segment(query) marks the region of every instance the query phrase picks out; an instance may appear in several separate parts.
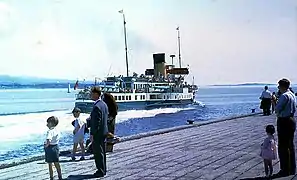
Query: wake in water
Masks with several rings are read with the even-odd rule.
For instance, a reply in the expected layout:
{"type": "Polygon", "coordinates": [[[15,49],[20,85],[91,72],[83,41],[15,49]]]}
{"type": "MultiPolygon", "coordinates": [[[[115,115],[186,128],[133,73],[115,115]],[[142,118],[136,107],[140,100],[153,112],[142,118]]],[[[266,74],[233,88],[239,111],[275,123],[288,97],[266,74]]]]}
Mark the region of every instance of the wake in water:
{"type": "MultiPolygon", "coordinates": [[[[57,127],[61,133],[61,149],[68,149],[72,144],[72,133],[73,127],[71,124],[74,118],[71,113],[71,110],[64,111],[58,111],[38,113],[34,113],[14,115],[0,116],[0,161],[4,162],[5,160],[14,159],[21,159],[28,156],[41,155],[43,152],[43,143],[46,131],[48,130],[46,126],[46,120],[49,116],[56,115],[59,119],[59,123],[57,127]]],[[[190,106],[183,108],[166,108],[147,110],[139,110],[119,111],[116,121],[117,124],[122,123],[131,119],[142,119],[154,117],[160,114],[171,114],[176,113],[180,111],[193,109],[195,108],[190,106]]],[[[80,117],[82,119],[87,119],[90,115],[82,113],[80,117]]]]}

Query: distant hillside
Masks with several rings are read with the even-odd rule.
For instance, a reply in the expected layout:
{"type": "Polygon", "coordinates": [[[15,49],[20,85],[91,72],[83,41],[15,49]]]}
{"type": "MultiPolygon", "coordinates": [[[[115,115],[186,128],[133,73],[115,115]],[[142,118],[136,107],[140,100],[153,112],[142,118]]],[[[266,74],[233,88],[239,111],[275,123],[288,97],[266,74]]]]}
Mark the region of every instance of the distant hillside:
{"type": "Polygon", "coordinates": [[[25,76],[21,77],[17,76],[1,75],[0,76],[0,84],[5,85],[16,84],[27,85],[34,84],[51,83],[58,83],[56,82],[62,83],[75,82],[75,80],[57,79],[42,78],[34,77],[25,76]]]}
{"type": "Polygon", "coordinates": [[[226,84],[212,85],[209,86],[213,86],[266,86],[264,85],[272,86],[276,84],[266,83],[243,83],[241,84],[226,84]]]}
{"type": "MultiPolygon", "coordinates": [[[[77,80],[58,79],[40,78],[36,77],[32,77],[24,76],[22,77],[5,75],[0,75],[0,88],[10,89],[13,88],[67,88],[68,86],[68,84],[69,82],[72,88],[77,80]]],[[[92,82],[87,81],[82,84],[82,82],[79,82],[79,86],[86,86],[93,84],[93,82],[92,82]]]]}

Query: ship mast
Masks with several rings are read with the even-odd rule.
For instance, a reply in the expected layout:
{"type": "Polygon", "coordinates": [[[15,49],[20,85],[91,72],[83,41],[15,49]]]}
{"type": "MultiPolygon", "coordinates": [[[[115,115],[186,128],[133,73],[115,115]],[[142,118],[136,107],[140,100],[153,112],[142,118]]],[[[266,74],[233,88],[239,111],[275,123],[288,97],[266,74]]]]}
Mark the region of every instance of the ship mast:
{"type": "Polygon", "coordinates": [[[129,73],[128,58],[128,54],[127,50],[128,52],[127,45],[127,37],[126,28],[126,24],[125,15],[123,10],[120,10],[119,13],[121,13],[123,16],[124,33],[125,47],[126,64],[126,73],[127,77],[129,77],[129,73]]]}
{"type": "Polygon", "coordinates": [[[181,54],[180,41],[180,32],[179,27],[176,28],[178,35],[178,50],[179,56],[178,54],[179,58],[179,65],[181,69],[181,54]]]}

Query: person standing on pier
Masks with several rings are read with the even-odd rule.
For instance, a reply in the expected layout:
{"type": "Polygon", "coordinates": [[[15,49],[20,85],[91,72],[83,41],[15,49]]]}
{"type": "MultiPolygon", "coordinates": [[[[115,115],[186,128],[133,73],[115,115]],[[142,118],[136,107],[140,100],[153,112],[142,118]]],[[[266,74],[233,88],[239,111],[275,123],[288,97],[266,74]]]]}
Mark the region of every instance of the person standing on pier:
{"type": "Polygon", "coordinates": [[[266,178],[270,178],[273,172],[273,166],[272,161],[276,159],[277,157],[277,149],[276,142],[274,137],[275,129],[273,125],[267,125],[266,128],[267,137],[265,138],[263,143],[261,145],[261,151],[260,155],[263,159],[265,171],[266,178]]]}
{"type": "Polygon", "coordinates": [[[57,129],[56,126],[58,125],[59,121],[57,117],[53,116],[52,116],[47,119],[47,127],[50,129],[47,131],[46,140],[44,144],[45,156],[45,160],[48,164],[49,170],[50,180],[53,180],[53,163],[57,171],[59,180],[62,180],[62,176],[61,169],[59,161],[59,147],[58,145],[60,137],[60,133],[57,129]]]}
{"type": "Polygon", "coordinates": [[[107,104],[109,113],[108,114],[108,131],[106,147],[106,152],[113,152],[113,150],[114,142],[119,139],[114,136],[115,130],[115,121],[118,111],[118,107],[116,102],[113,96],[109,93],[104,93],[104,96],[103,101],[107,104]],[[114,141],[112,140],[116,140],[114,141]]]}
{"type": "Polygon", "coordinates": [[[106,155],[105,142],[106,136],[108,132],[107,124],[108,114],[108,108],[105,102],[100,98],[101,96],[101,92],[99,88],[100,87],[93,87],[91,90],[91,99],[95,101],[93,109],[90,116],[90,138],[92,142],[93,150],[94,157],[97,170],[94,174],[95,177],[104,177],[106,174],[106,155]]]}
{"type": "Polygon", "coordinates": [[[73,134],[73,145],[72,158],[71,156],[72,161],[75,161],[75,156],[77,149],[78,144],[80,145],[81,151],[82,156],[81,156],[80,160],[84,160],[85,151],[84,142],[84,138],[86,123],[80,119],[80,115],[81,111],[79,108],[74,108],[72,112],[75,119],[72,123],[74,127],[73,134]]]}
{"type": "Polygon", "coordinates": [[[268,90],[268,86],[266,86],[265,85],[264,90],[261,95],[260,97],[261,101],[261,107],[263,110],[263,115],[270,115],[271,113],[270,111],[271,107],[271,103],[272,95],[270,91],[268,90]]]}
{"type": "Polygon", "coordinates": [[[294,135],[296,127],[296,123],[294,119],[294,115],[296,111],[296,100],[295,96],[289,89],[290,85],[290,81],[286,79],[281,79],[278,83],[278,88],[282,94],[280,96],[275,109],[277,117],[277,123],[278,145],[278,149],[280,164],[280,170],[276,177],[282,177],[292,175],[294,175],[296,171],[295,150],[294,143],[294,135]]]}

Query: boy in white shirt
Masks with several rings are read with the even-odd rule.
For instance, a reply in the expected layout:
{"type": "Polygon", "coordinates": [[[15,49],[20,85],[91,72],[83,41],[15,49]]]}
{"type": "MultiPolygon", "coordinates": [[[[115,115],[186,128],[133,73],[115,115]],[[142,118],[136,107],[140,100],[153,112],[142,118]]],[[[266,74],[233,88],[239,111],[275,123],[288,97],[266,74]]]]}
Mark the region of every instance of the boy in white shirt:
{"type": "Polygon", "coordinates": [[[82,155],[80,159],[80,160],[84,160],[85,159],[84,156],[85,152],[84,143],[84,135],[85,131],[86,123],[79,118],[81,110],[78,108],[74,108],[72,112],[74,117],[76,118],[73,124],[75,129],[73,131],[74,137],[73,135],[73,140],[74,144],[73,145],[73,150],[72,159],[74,162],[75,158],[75,152],[76,154],[78,144],[79,144],[81,149],[82,155]]]}
{"type": "Polygon", "coordinates": [[[52,164],[53,162],[55,166],[58,174],[59,180],[62,179],[61,170],[59,162],[59,149],[58,145],[60,137],[60,134],[56,127],[58,124],[58,118],[54,116],[52,116],[47,119],[47,127],[50,129],[47,131],[46,140],[44,145],[45,155],[45,160],[48,164],[49,168],[50,179],[53,180],[53,169],[52,164]]]}

